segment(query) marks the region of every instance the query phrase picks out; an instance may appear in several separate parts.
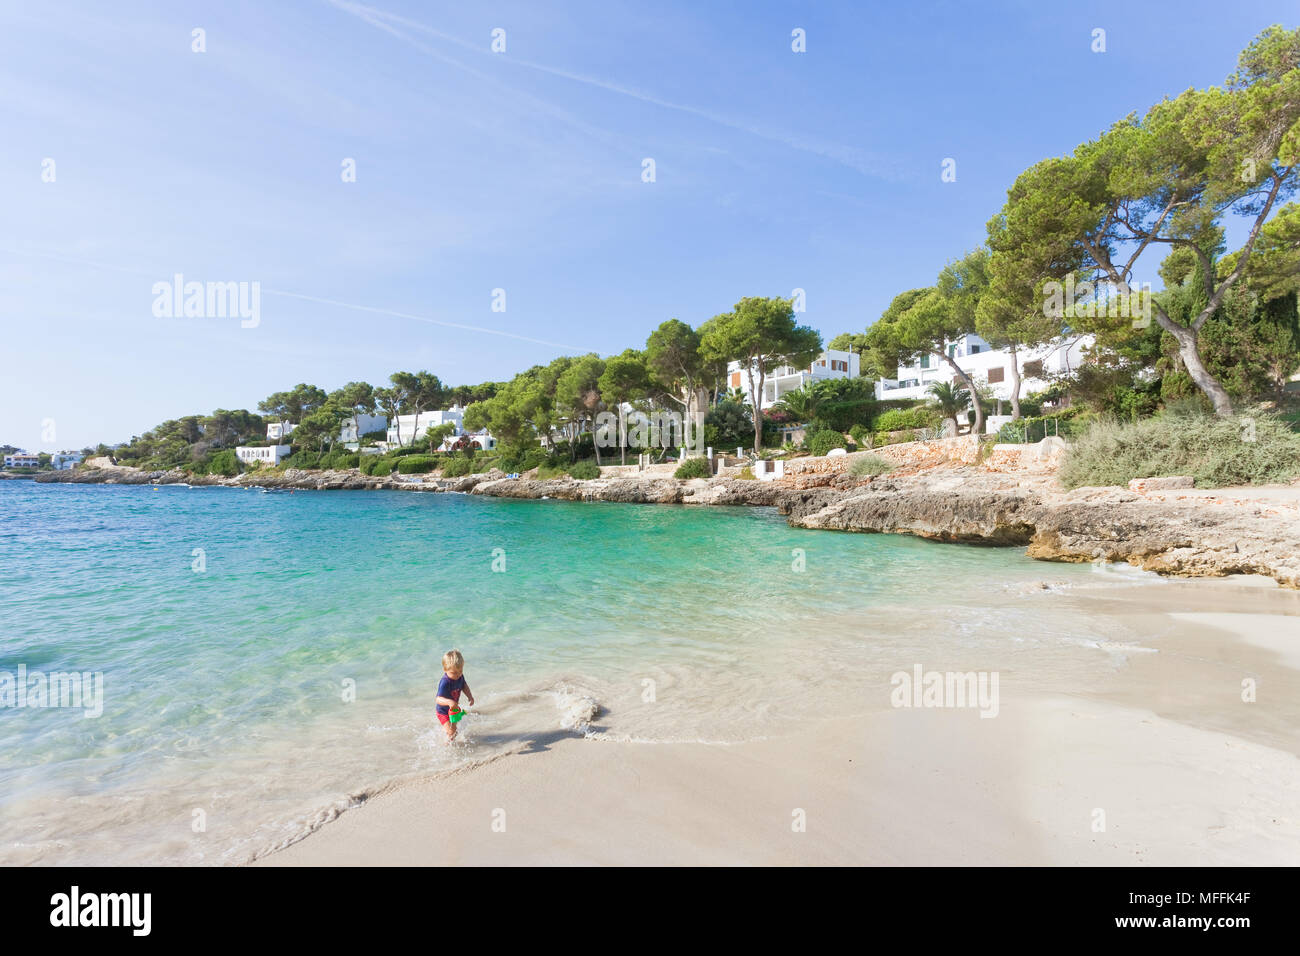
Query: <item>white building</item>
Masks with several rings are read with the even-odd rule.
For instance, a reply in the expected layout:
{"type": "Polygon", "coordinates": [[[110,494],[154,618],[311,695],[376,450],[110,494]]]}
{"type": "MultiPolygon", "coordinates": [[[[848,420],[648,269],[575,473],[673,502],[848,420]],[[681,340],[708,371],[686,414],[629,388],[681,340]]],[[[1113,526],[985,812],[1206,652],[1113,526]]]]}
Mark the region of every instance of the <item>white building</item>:
{"type": "Polygon", "coordinates": [[[51,464],[55,470],[70,470],[84,459],[81,452],[67,451],[62,451],[51,456],[51,464]]]}
{"type": "Polygon", "coordinates": [[[4,468],[36,468],[39,464],[39,455],[26,452],[17,452],[4,455],[4,468]]]}
{"type": "Polygon", "coordinates": [[[297,426],[295,424],[286,422],[272,422],[267,425],[266,439],[269,441],[280,441],[286,438],[294,431],[297,426]]]}
{"type": "Polygon", "coordinates": [[[388,421],[386,417],[369,414],[363,414],[345,419],[342,423],[339,441],[352,450],[357,450],[362,436],[376,432],[387,432],[388,426],[388,421]]]}
{"type": "MultiPolygon", "coordinates": [[[[1009,400],[1013,383],[1010,350],[996,349],[978,335],[969,334],[946,344],[947,354],[978,384],[988,383],[996,399],[1009,400]]],[[[1095,340],[1089,334],[1067,337],[1034,349],[1018,349],[1016,355],[1021,371],[1021,396],[1048,387],[1046,375],[1071,371],[1083,364],[1085,352],[1095,340]]],[[[954,383],[956,374],[949,363],[927,353],[911,366],[899,366],[896,379],[880,379],[876,384],[877,399],[926,400],[933,398],[928,390],[934,382],[954,383]]]]}
{"type": "MultiPolygon", "coordinates": [[[[388,424],[387,439],[391,446],[409,445],[421,438],[431,429],[451,424],[455,428],[440,446],[441,451],[448,449],[461,437],[467,434],[463,424],[464,408],[454,405],[452,409],[426,411],[418,414],[400,415],[388,424]]],[[[497,442],[485,429],[472,434],[472,438],[485,450],[494,450],[497,442]]]]}
{"type": "MultiPolygon", "coordinates": [[[[802,368],[783,366],[768,373],[764,379],[761,409],[767,410],[789,392],[800,388],[809,383],[829,379],[860,376],[860,356],[853,352],[829,349],[819,355],[809,366],[802,368]]],[[[728,365],[727,382],[729,388],[740,388],[745,393],[744,400],[750,404],[750,380],[740,362],[733,362],[728,365]]]]}
{"type": "Polygon", "coordinates": [[[280,444],[270,446],[255,447],[251,446],[238,446],[235,450],[237,458],[246,465],[257,463],[264,465],[274,466],[290,454],[291,446],[280,444]]]}

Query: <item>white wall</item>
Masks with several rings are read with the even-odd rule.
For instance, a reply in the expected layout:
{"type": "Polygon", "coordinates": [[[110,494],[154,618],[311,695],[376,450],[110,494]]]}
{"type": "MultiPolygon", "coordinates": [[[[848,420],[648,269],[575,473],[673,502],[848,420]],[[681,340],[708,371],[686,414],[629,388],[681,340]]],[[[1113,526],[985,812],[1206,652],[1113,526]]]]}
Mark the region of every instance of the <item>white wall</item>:
{"type": "MultiPolygon", "coordinates": [[[[1046,388],[1049,383],[1045,378],[1024,376],[1025,364],[1041,360],[1044,372],[1057,373],[1076,369],[1084,362],[1084,352],[1094,341],[1092,336],[1076,336],[1030,350],[1019,349],[1016,356],[1022,372],[1021,396],[1046,388]]],[[[954,358],[959,367],[979,383],[987,382],[990,370],[1002,369],[1003,380],[990,385],[996,399],[1010,400],[1012,384],[1010,351],[992,349],[982,338],[972,335],[959,340],[954,358]]],[[[918,364],[898,367],[897,379],[877,381],[876,398],[885,399],[926,400],[932,397],[927,390],[933,382],[954,382],[956,375],[948,363],[931,356],[929,369],[918,364]],[[898,387],[902,382],[915,383],[898,387]]]]}

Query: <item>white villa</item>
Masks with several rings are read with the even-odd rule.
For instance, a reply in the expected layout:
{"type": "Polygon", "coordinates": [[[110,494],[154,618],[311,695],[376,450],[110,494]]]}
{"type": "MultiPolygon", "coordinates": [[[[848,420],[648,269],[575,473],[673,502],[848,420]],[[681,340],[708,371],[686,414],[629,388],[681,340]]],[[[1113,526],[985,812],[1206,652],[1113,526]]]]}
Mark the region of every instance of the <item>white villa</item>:
{"type": "MultiPolygon", "coordinates": [[[[418,414],[400,415],[388,424],[387,441],[392,446],[409,445],[425,435],[430,429],[450,424],[454,426],[454,430],[444,441],[440,448],[445,451],[461,437],[467,434],[463,424],[464,408],[454,405],[451,409],[422,412],[418,414]]],[[[484,450],[494,450],[497,440],[484,429],[470,435],[484,450]]]]}
{"type": "Polygon", "coordinates": [[[386,432],[388,428],[388,421],[386,417],[370,414],[363,414],[359,416],[349,417],[342,422],[339,441],[349,449],[354,451],[359,448],[361,436],[375,432],[386,432]]]}
{"type": "Polygon", "coordinates": [[[238,459],[246,465],[257,463],[274,466],[290,454],[291,446],[282,444],[261,447],[241,446],[236,447],[235,452],[238,459]]]}
{"type": "Polygon", "coordinates": [[[266,439],[269,441],[280,441],[288,437],[296,427],[296,424],[285,422],[272,422],[267,425],[266,439]]]}
{"type": "Polygon", "coordinates": [[[62,451],[51,456],[51,461],[52,467],[56,470],[70,470],[84,459],[81,452],[71,451],[62,451]]]}
{"type": "Polygon", "coordinates": [[[4,468],[36,468],[39,464],[39,455],[23,451],[4,455],[4,468]]]}
{"type": "MultiPolygon", "coordinates": [[[[978,335],[969,334],[947,344],[947,351],[961,369],[978,383],[988,382],[996,399],[1010,399],[1012,383],[1010,350],[996,349],[978,335]]],[[[1048,386],[1044,374],[1065,372],[1078,368],[1084,361],[1084,354],[1095,340],[1089,334],[1063,338],[1037,348],[1016,350],[1021,372],[1021,396],[1048,386]]],[[[881,399],[927,400],[932,397],[927,389],[935,382],[953,382],[956,377],[951,365],[932,355],[924,355],[916,365],[898,367],[896,379],[881,379],[876,384],[876,398],[881,399]]]]}
{"type": "MultiPolygon", "coordinates": [[[[853,352],[828,349],[822,353],[807,367],[798,369],[788,366],[777,368],[765,376],[760,408],[767,410],[789,392],[800,388],[809,383],[826,379],[853,377],[860,375],[860,356],[853,352]]],[[[727,382],[729,388],[740,388],[745,394],[745,401],[750,404],[748,377],[739,362],[733,362],[728,365],[727,382]]]]}

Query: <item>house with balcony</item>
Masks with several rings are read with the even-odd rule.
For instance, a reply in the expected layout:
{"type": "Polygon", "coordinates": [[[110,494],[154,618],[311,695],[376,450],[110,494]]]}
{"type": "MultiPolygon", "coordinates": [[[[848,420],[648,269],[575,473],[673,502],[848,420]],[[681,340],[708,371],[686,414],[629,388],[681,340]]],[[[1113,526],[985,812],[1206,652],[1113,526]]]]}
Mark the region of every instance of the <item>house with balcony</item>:
{"type": "MultiPolygon", "coordinates": [[[[1065,337],[1032,349],[1018,349],[1016,354],[1021,376],[1021,396],[1048,387],[1048,376],[1072,371],[1084,363],[1087,352],[1095,340],[1090,334],[1065,337]]],[[[995,349],[986,340],[972,333],[946,343],[945,350],[955,363],[978,384],[988,383],[995,399],[1009,400],[1013,383],[1011,352],[1007,349],[995,349]]],[[[961,384],[950,364],[931,354],[925,354],[913,365],[898,367],[896,378],[878,380],[875,389],[877,399],[906,400],[927,400],[931,398],[929,387],[937,382],[961,384]]]]}
{"type": "Polygon", "coordinates": [[[454,405],[451,409],[425,411],[417,414],[399,415],[388,424],[387,435],[388,444],[393,447],[409,445],[424,437],[428,430],[451,424],[453,429],[440,446],[440,450],[447,450],[459,439],[468,434],[485,450],[496,449],[496,439],[485,430],[469,433],[464,427],[464,408],[454,405]]]}
{"type": "Polygon", "coordinates": [[[83,456],[81,452],[71,451],[62,451],[51,456],[51,465],[56,470],[70,470],[83,460],[83,456]]]}
{"type": "MultiPolygon", "coordinates": [[[[836,378],[848,378],[860,375],[860,356],[853,352],[827,349],[805,367],[782,366],[771,371],[764,377],[763,392],[760,397],[761,409],[765,411],[778,402],[785,394],[817,381],[836,378]]],[[[752,404],[750,396],[750,375],[755,373],[751,367],[747,369],[739,362],[733,362],[728,365],[727,376],[728,388],[740,388],[744,393],[744,402],[752,404]]]]}
{"type": "Polygon", "coordinates": [[[30,453],[22,451],[4,455],[4,468],[29,468],[36,469],[39,465],[39,455],[30,453]]]}

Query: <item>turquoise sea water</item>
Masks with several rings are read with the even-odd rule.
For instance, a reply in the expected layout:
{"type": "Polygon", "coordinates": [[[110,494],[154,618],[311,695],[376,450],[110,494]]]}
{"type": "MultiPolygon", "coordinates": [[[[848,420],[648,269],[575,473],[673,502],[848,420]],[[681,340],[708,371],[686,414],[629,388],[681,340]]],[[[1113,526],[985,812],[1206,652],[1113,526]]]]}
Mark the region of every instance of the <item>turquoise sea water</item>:
{"type": "Polygon", "coordinates": [[[1077,649],[1099,639],[1084,623],[1053,619],[1034,582],[1086,583],[1091,568],[1030,562],[1019,550],[947,546],[899,536],[841,534],[793,529],[771,510],[522,501],[408,492],[264,492],[256,489],[0,484],[0,672],[102,672],[103,714],[91,719],[72,708],[0,708],[0,863],[237,863],[295,839],[354,803],[357,795],[407,775],[434,773],[507,751],[541,747],[561,733],[639,741],[701,740],[721,743],[792,731],[803,712],[852,713],[888,706],[889,674],[918,662],[937,667],[1011,670],[1049,659],[1064,682],[1073,669],[1097,666],[1077,649]],[[446,746],[431,713],[442,653],[455,645],[467,658],[466,676],[478,700],[456,746],[446,746]]]}

